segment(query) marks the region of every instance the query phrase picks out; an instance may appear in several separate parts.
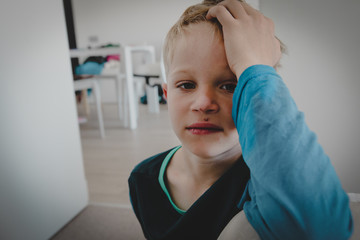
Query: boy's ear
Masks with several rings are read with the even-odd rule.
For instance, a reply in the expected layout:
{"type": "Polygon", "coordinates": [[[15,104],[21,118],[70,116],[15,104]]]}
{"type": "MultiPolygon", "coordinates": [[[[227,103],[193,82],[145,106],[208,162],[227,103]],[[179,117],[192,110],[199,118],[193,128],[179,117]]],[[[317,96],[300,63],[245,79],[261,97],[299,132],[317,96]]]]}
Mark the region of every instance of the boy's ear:
{"type": "Polygon", "coordinates": [[[166,83],[162,83],[162,87],[164,94],[166,101],[167,99],[167,87],[168,87],[166,83]]]}

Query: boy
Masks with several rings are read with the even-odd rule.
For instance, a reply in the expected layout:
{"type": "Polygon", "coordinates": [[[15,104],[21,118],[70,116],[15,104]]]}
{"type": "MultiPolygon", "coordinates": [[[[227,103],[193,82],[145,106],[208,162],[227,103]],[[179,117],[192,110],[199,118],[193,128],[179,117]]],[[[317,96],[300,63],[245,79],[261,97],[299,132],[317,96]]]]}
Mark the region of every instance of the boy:
{"type": "Polygon", "coordinates": [[[274,69],[281,56],[280,43],[274,35],[273,22],[246,4],[235,0],[217,1],[207,1],[188,8],[168,34],[164,50],[164,58],[168,82],[162,86],[167,99],[172,126],[182,145],[145,160],[134,169],[129,179],[130,197],[136,215],[147,239],[217,239],[233,217],[244,212],[248,222],[261,239],[348,239],[352,231],[352,221],[348,199],[329,160],[316,140],[315,136],[306,126],[303,115],[297,109],[286,87],[274,69]]]}

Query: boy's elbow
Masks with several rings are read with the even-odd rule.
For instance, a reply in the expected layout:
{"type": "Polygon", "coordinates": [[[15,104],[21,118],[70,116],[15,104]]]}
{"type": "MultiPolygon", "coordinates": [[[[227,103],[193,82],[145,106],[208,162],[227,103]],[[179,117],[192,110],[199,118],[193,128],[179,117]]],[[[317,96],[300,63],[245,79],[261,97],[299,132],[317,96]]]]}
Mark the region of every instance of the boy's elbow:
{"type": "Polygon", "coordinates": [[[348,213],[345,217],[341,218],[338,219],[338,221],[334,221],[333,225],[330,227],[334,230],[330,231],[328,229],[324,229],[324,231],[328,231],[333,233],[326,238],[327,239],[350,239],[351,235],[352,235],[354,226],[352,217],[350,209],[349,208],[348,213]]]}
{"type": "Polygon", "coordinates": [[[334,201],[329,201],[325,204],[319,204],[314,201],[313,205],[307,205],[300,213],[297,217],[298,221],[294,221],[300,224],[294,229],[297,229],[299,237],[294,239],[312,239],[316,240],[321,239],[337,240],[350,239],[353,232],[354,225],[351,211],[349,201],[345,193],[341,198],[338,198],[334,201]]]}
{"type": "Polygon", "coordinates": [[[315,228],[307,234],[312,237],[309,239],[332,239],[337,240],[348,239],[352,236],[354,226],[350,208],[348,208],[341,213],[336,215],[330,214],[325,218],[319,219],[318,224],[314,224],[315,228]]]}
{"type": "Polygon", "coordinates": [[[331,223],[331,227],[330,225],[329,228],[333,229],[329,231],[329,229],[323,229],[326,231],[332,232],[333,236],[329,235],[330,239],[349,239],[351,236],[353,232],[354,226],[352,214],[350,206],[350,202],[348,197],[346,193],[343,196],[342,201],[339,201],[339,203],[338,208],[334,207],[332,212],[330,213],[328,217],[331,223]]]}

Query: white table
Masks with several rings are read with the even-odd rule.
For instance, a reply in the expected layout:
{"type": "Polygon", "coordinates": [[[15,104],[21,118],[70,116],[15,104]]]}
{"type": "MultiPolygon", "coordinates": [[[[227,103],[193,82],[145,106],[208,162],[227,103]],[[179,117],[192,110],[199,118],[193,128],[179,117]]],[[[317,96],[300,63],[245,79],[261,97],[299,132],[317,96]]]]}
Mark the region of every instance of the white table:
{"type": "MultiPolygon", "coordinates": [[[[94,56],[120,55],[123,55],[123,49],[119,47],[106,47],[108,48],[104,48],[82,49],[70,49],[70,57],[72,58],[76,58],[94,56]]],[[[125,78],[125,74],[121,72],[120,68],[119,71],[114,73],[115,74],[102,74],[97,76],[97,79],[101,79],[103,78],[110,79],[114,79],[115,81],[116,89],[116,93],[118,106],[118,110],[119,120],[123,119],[123,113],[126,111],[123,111],[123,93],[122,88],[123,90],[123,84],[122,80],[125,78]]],[[[127,127],[127,120],[125,117],[125,124],[127,127]]],[[[132,130],[136,128],[136,126],[131,126],[132,130]]]]}
{"type": "MultiPolygon", "coordinates": [[[[155,51],[154,46],[145,45],[143,46],[135,46],[115,47],[104,48],[88,49],[70,49],[70,56],[73,58],[77,57],[98,56],[114,55],[119,54],[121,57],[121,68],[119,69],[119,73],[112,77],[116,78],[118,104],[119,108],[119,114],[120,120],[122,117],[121,115],[122,111],[122,96],[125,95],[124,99],[126,103],[124,105],[124,118],[125,126],[128,126],[128,118],[130,123],[129,124],[130,129],[137,129],[137,110],[135,97],[133,73],[132,57],[132,53],[137,52],[141,52],[150,56],[149,61],[154,64],[155,60],[155,51]],[[126,91],[122,92],[122,79],[126,79],[126,91]],[[124,68],[124,72],[120,71],[124,68]]],[[[102,77],[110,77],[106,75],[104,75],[99,75],[102,77]]]]}
{"type": "Polygon", "coordinates": [[[70,49],[70,57],[73,58],[83,57],[94,56],[99,56],[114,55],[118,55],[122,54],[122,48],[118,47],[109,47],[105,48],[101,48],[83,49],[70,49]]]}

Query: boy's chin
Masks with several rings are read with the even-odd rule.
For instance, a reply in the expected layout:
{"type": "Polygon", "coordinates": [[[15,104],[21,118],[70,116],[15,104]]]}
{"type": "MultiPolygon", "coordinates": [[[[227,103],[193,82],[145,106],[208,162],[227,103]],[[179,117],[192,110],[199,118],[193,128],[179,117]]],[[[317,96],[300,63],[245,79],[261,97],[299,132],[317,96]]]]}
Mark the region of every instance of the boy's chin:
{"type": "Polygon", "coordinates": [[[209,144],[205,146],[198,146],[200,145],[194,146],[195,145],[187,146],[188,150],[189,151],[196,156],[203,159],[213,159],[222,158],[222,160],[226,160],[226,157],[232,158],[235,154],[240,156],[241,154],[241,147],[230,147],[219,146],[219,144],[209,144]]]}

